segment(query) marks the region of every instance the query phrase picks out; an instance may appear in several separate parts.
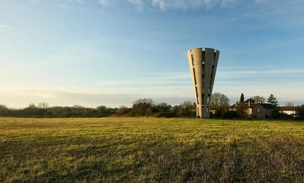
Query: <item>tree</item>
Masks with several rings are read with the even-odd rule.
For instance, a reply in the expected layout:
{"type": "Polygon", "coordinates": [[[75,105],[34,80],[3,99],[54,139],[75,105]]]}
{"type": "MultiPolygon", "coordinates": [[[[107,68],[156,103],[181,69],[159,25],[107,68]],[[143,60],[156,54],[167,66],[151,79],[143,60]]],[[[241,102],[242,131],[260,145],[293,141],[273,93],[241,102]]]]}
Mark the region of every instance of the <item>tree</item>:
{"type": "Polygon", "coordinates": [[[72,108],[67,108],[65,112],[63,113],[62,117],[72,117],[73,113],[71,109],[72,108]]]}
{"type": "Polygon", "coordinates": [[[8,110],[7,106],[2,104],[0,104],[0,110],[8,110]]]}
{"type": "Polygon", "coordinates": [[[84,106],[80,105],[76,105],[78,104],[72,106],[73,109],[79,109],[84,110],[86,108],[84,106]]]}
{"type": "Polygon", "coordinates": [[[279,104],[277,98],[272,94],[267,98],[267,102],[273,105],[275,108],[279,106],[279,104]]]}
{"type": "Polygon", "coordinates": [[[78,113],[78,114],[74,112],[76,111],[73,111],[73,116],[79,116],[77,115],[81,116],[82,115],[84,117],[93,117],[94,115],[94,111],[96,114],[96,110],[95,112],[92,108],[85,108],[85,111],[82,113],[78,113]]]}
{"type": "Polygon", "coordinates": [[[235,107],[236,107],[236,111],[239,117],[243,118],[247,117],[248,113],[247,114],[248,105],[245,103],[237,103],[235,107]]]}
{"type": "Polygon", "coordinates": [[[40,116],[40,117],[44,115],[45,112],[44,109],[39,108],[34,105],[36,104],[31,103],[28,107],[24,108],[22,114],[28,116],[40,116]]]}
{"type": "Polygon", "coordinates": [[[264,103],[265,102],[265,98],[257,95],[258,96],[254,96],[253,99],[255,103],[264,103]]]}
{"type": "Polygon", "coordinates": [[[291,107],[295,105],[291,102],[287,102],[286,105],[287,106],[291,107]]]}
{"type": "Polygon", "coordinates": [[[300,118],[304,119],[304,105],[303,105],[299,107],[298,110],[300,118]]]}
{"type": "Polygon", "coordinates": [[[195,105],[190,101],[185,101],[181,104],[180,105],[178,111],[179,116],[195,116],[196,111],[195,110],[195,105]]]}
{"type": "MultiPolygon", "coordinates": [[[[34,103],[32,103],[28,105],[30,106],[26,107],[29,109],[36,109],[37,108],[34,103]]],[[[26,108],[25,108],[25,109],[26,109],[26,108]]]]}
{"type": "Polygon", "coordinates": [[[248,98],[250,99],[245,100],[245,104],[246,103],[250,102],[250,104],[255,103],[255,100],[252,98],[248,98]]]}
{"type": "Polygon", "coordinates": [[[153,100],[148,98],[143,98],[145,99],[139,99],[134,102],[133,101],[133,105],[137,105],[140,104],[145,105],[151,107],[154,103],[154,101],[153,100]]]}
{"type": "Polygon", "coordinates": [[[96,108],[96,109],[100,117],[101,116],[106,116],[110,115],[114,113],[113,111],[114,109],[107,107],[103,105],[101,105],[96,108]]]}
{"type": "Polygon", "coordinates": [[[216,116],[220,117],[221,116],[227,111],[228,111],[229,105],[229,99],[226,95],[216,92],[212,94],[210,104],[210,109],[214,109],[216,112],[216,116]]]}
{"type": "Polygon", "coordinates": [[[76,105],[74,105],[70,108],[72,112],[71,113],[72,116],[79,116],[79,117],[84,115],[85,116],[89,114],[90,116],[90,113],[87,108],[86,108],[83,106],[75,104],[76,105]]]}
{"type": "Polygon", "coordinates": [[[99,113],[103,115],[104,113],[105,115],[107,111],[107,107],[103,105],[101,105],[96,108],[99,113]]]}
{"type": "Polygon", "coordinates": [[[245,94],[241,93],[240,102],[243,103],[244,101],[244,95],[245,94]]]}
{"type": "Polygon", "coordinates": [[[156,106],[159,112],[164,112],[165,113],[170,111],[170,107],[167,103],[163,102],[160,103],[156,106]]]}
{"type": "Polygon", "coordinates": [[[49,106],[48,103],[42,102],[43,103],[39,103],[37,106],[37,108],[44,109],[48,109],[49,106]]]}
{"type": "Polygon", "coordinates": [[[132,110],[130,114],[132,116],[150,116],[152,113],[151,108],[154,104],[153,100],[152,99],[148,99],[144,98],[145,99],[140,99],[136,100],[133,104],[133,106],[132,110]]]}
{"type": "Polygon", "coordinates": [[[151,112],[152,111],[154,117],[173,117],[174,115],[174,113],[170,110],[171,106],[164,102],[162,102],[155,105],[154,104],[151,108],[151,112]]]}
{"type": "Polygon", "coordinates": [[[123,105],[121,105],[118,109],[117,114],[120,115],[125,115],[130,112],[130,109],[123,105]]]}
{"type": "Polygon", "coordinates": [[[8,114],[9,110],[6,105],[0,104],[0,115],[3,115],[4,116],[8,114]]]}
{"type": "Polygon", "coordinates": [[[229,99],[226,95],[216,92],[214,93],[213,93],[211,97],[210,106],[215,108],[220,107],[229,107],[229,99]]]}

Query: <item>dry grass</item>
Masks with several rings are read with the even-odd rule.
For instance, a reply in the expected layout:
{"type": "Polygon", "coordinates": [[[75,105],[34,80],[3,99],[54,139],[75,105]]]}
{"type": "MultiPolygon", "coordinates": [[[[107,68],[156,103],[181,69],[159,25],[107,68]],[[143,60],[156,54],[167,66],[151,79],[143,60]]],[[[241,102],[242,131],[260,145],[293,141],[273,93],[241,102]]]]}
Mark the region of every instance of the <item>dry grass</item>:
{"type": "Polygon", "coordinates": [[[234,121],[212,120],[178,119],[134,118],[62,119],[33,119],[11,118],[0,118],[0,182],[304,182],[304,122],[266,121],[234,121]]]}

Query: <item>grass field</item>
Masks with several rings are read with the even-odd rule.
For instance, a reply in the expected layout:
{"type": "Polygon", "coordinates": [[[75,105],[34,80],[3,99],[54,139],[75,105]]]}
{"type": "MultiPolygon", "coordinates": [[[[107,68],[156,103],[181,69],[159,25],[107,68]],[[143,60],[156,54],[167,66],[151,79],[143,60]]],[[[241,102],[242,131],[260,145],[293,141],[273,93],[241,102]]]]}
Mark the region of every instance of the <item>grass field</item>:
{"type": "Polygon", "coordinates": [[[266,121],[244,121],[181,119],[135,118],[100,118],[90,119],[86,118],[68,119],[0,118],[0,182],[304,182],[304,122],[266,121]]]}

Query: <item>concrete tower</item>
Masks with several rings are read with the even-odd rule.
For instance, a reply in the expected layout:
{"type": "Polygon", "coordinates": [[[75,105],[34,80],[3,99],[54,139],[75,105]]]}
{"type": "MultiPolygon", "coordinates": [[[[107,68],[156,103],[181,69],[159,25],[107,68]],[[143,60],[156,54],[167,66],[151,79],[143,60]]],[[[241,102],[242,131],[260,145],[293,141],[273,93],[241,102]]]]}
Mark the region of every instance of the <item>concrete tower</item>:
{"type": "Polygon", "coordinates": [[[218,61],[220,53],[219,51],[211,48],[193,48],[192,50],[188,50],[187,52],[190,69],[193,85],[196,102],[196,116],[199,116],[201,118],[210,118],[210,112],[209,108],[212,91],[215,78],[218,61]]]}

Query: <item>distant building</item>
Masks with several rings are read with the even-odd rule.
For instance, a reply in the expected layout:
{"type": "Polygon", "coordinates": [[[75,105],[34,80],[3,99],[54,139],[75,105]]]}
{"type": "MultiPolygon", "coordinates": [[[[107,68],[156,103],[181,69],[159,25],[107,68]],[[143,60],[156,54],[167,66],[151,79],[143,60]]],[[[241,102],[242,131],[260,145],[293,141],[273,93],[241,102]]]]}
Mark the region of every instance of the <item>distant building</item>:
{"type": "Polygon", "coordinates": [[[295,117],[300,117],[299,110],[301,107],[299,106],[283,106],[279,108],[279,112],[282,113],[295,117]]]}
{"type": "Polygon", "coordinates": [[[237,111],[238,113],[242,113],[243,116],[260,119],[265,119],[271,117],[271,115],[274,109],[275,109],[273,105],[264,103],[251,103],[249,100],[248,103],[241,103],[237,102],[230,107],[229,110],[232,111],[237,111]]]}
{"type": "Polygon", "coordinates": [[[252,117],[254,118],[263,119],[271,117],[272,113],[275,108],[272,104],[268,104],[262,103],[264,104],[254,104],[252,107],[252,117]]]}
{"type": "Polygon", "coordinates": [[[199,116],[201,118],[210,118],[210,100],[213,88],[216,72],[219,57],[220,53],[219,51],[211,48],[193,48],[192,50],[188,50],[187,54],[189,63],[193,86],[196,104],[196,116],[199,116]]]}

